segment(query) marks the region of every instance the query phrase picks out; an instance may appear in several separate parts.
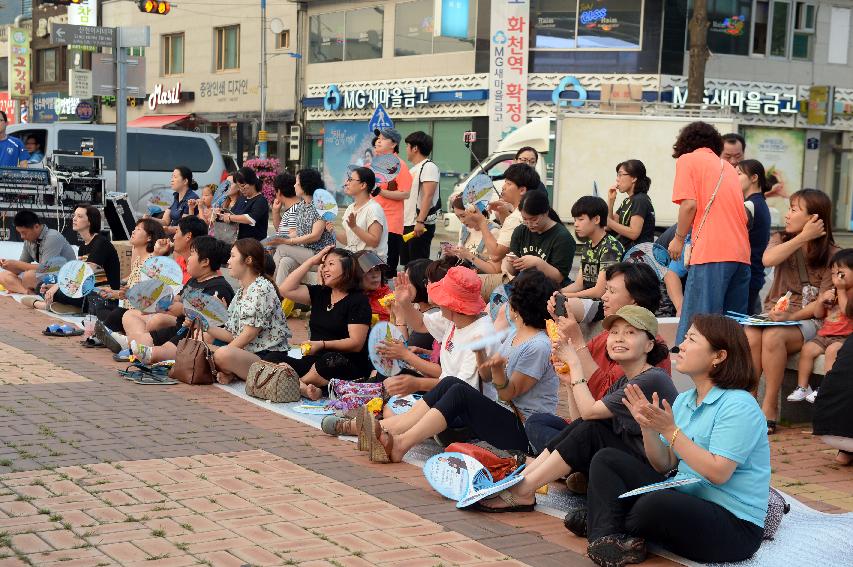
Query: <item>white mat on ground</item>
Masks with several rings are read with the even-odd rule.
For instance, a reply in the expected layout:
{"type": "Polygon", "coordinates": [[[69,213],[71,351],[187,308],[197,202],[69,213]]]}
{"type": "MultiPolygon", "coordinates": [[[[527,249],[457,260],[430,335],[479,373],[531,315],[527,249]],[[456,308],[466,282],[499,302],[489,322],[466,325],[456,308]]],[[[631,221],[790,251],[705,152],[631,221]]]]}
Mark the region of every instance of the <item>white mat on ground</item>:
{"type": "MultiPolygon", "coordinates": [[[[48,311],[41,310],[39,312],[82,328],[82,323],[83,319],[82,315],[75,315],[59,314],[48,311]]],[[[24,294],[16,294],[3,291],[5,292],[0,292],[0,297],[11,297],[20,303],[21,298],[28,296],[24,294]]]]}
{"type": "MultiPolygon", "coordinates": [[[[791,510],[784,518],[774,541],[765,541],[754,557],[744,562],[724,565],[744,567],[760,567],[782,565],[793,567],[817,565],[847,565],[853,555],[853,532],[853,513],[841,514],[828,514],[816,511],[801,503],[788,494],[784,498],[791,504],[791,510]]],[[[562,519],[568,510],[585,505],[585,498],[573,494],[560,484],[552,483],[548,495],[537,495],[537,511],[562,519]]],[[[229,385],[217,385],[222,389],[258,406],[319,429],[322,416],[309,415],[298,413],[292,408],[300,403],[274,404],[246,395],[244,382],[237,382],[229,385]]],[[[420,467],[432,456],[441,452],[442,448],[433,440],[429,439],[414,448],[406,455],[405,462],[420,467]]],[[[684,565],[692,567],[702,565],[685,559],[652,545],[651,549],[656,553],[684,565]]],[[[356,437],[340,437],[346,440],[355,441],[356,437]]]]}
{"type": "MultiPolygon", "coordinates": [[[[722,564],[716,566],[763,567],[786,565],[792,567],[801,567],[819,565],[850,565],[853,554],[853,513],[839,514],[829,514],[817,511],[800,502],[790,495],[784,494],[785,500],[791,504],[791,511],[784,517],[774,540],[763,542],[757,553],[751,558],[743,562],[722,564]]],[[[674,555],[652,545],[653,552],[690,567],[706,564],[695,563],[674,555]]]]}

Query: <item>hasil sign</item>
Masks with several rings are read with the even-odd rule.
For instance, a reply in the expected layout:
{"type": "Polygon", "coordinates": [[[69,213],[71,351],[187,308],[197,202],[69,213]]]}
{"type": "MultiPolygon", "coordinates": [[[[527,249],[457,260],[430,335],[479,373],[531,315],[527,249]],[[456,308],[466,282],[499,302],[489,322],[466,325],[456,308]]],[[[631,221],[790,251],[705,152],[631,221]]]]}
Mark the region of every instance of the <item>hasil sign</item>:
{"type": "Polygon", "coordinates": [[[148,106],[151,111],[155,110],[160,105],[172,105],[181,103],[181,84],[179,81],[174,88],[168,89],[161,84],[156,84],[148,99],[148,106]]]}

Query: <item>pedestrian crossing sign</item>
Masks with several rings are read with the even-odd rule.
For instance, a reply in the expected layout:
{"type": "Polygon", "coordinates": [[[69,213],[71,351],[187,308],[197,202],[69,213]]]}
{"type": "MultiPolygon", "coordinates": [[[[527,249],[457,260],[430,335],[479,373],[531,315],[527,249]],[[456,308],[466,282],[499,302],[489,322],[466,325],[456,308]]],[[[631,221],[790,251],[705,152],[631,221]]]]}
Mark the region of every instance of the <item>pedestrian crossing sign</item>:
{"type": "Polygon", "coordinates": [[[369,131],[373,133],[376,129],[389,128],[393,128],[393,122],[387,112],[381,104],[378,104],[374,113],[369,122],[369,131]]]}

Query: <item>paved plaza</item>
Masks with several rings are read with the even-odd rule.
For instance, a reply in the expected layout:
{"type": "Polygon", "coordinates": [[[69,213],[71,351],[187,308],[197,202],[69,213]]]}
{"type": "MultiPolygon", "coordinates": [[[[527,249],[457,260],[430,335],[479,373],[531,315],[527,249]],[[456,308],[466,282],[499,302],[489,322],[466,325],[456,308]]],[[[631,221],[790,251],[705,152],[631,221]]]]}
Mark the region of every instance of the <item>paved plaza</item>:
{"type": "MultiPolygon", "coordinates": [[[[540,513],[493,515],[460,511],[430,488],[419,469],[410,465],[372,465],[351,443],[330,437],[313,428],[255,406],[216,387],[141,386],[120,378],[108,350],[80,348],[79,339],[44,337],[40,331],[54,320],[26,309],[8,297],[0,301],[0,565],[119,565],[170,566],[199,565],[404,566],[494,565],[571,566],[593,564],[584,557],[586,542],[567,533],[559,518],[540,513]]],[[[853,473],[833,464],[833,452],[812,439],[808,426],[783,428],[772,438],[774,485],[820,511],[853,512],[853,473]]],[[[298,339],[304,336],[304,321],[291,321],[298,339]]],[[[646,565],[669,564],[668,560],[653,557],[646,565]]]]}

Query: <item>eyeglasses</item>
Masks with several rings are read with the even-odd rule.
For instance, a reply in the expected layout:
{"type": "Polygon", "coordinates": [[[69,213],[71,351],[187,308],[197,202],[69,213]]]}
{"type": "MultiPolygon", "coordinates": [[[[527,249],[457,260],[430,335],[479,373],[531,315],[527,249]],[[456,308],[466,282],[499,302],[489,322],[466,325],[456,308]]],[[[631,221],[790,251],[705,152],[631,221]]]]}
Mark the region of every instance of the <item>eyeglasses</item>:
{"type": "Polygon", "coordinates": [[[537,162],[537,159],[533,158],[519,158],[518,157],[517,162],[522,163],[529,164],[527,165],[535,166],[537,162]]]}
{"type": "Polygon", "coordinates": [[[351,177],[346,180],[347,183],[352,182],[360,183],[361,181],[360,179],[351,177]]]}
{"type": "Polygon", "coordinates": [[[629,176],[631,175],[625,172],[617,172],[616,176],[619,178],[625,176],[629,176]]]}

